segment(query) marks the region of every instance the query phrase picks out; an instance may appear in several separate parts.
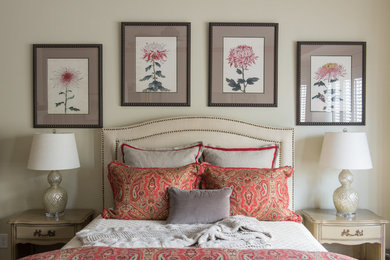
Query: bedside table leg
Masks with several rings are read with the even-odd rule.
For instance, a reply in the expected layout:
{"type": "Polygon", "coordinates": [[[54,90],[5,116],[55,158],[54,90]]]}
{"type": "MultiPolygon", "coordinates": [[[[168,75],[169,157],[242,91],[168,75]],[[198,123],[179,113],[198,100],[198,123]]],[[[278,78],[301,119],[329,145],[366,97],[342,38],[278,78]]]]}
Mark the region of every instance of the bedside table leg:
{"type": "Polygon", "coordinates": [[[385,229],[386,225],[384,224],[383,223],[381,231],[382,233],[381,250],[381,259],[384,260],[386,259],[386,241],[385,243],[386,239],[386,227],[385,229]]]}
{"type": "Polygon", "coordinates": [[[365,244],[367,250],[366,251],[365,258],[363,259],[374,260],[385,260],[385,255],[382,253],[384,248],[381,244],[377,243],[373,244],[365,244]]]}
{"type": "Polygon", "coordinates": [[[357,245],[353,246],[353,257],[359,259],[366,259],[366,245],[364,244],[359,244],[361,245],[357,245]]]}
{"type": "Polygon", "coordinates": [[[14,260],[16,259],[16,249],[15,238],[16,232],[15,228],[16,229],[15,225],[12,224],[11,227],[11,259],[14,260]]]}

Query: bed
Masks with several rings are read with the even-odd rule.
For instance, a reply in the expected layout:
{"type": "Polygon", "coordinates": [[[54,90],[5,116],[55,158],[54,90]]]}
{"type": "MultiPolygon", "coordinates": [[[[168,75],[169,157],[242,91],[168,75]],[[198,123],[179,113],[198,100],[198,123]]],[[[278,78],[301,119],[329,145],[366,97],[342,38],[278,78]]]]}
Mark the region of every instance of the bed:
{"type": "MultiPolygon", "coordinates": [[[[60,250],[30,256],[24,259],[245,259],[354,259],[349,257],[329,252],[320,244],[300,222],[300,216],[294,213],[294,202],[295,186],[293,169],[294,165],[294,129],[290,128],[263,126],[226,118],[199,116],[180,117],[159,119],[122,127],[102,129],[101,142],[102,168],[102,205],[105,210],[81,231],[79,236],[74,238],[60,250]],[[133,208],[129,212],[127,203],[119,209],[118,196],[123,199],[124,193],[135,196],[134,190],[120,190],[115,184],[114,169],[121,173],[130,172],[129,178],[143,171],[162,171],[173,167],[141,167],[137,166],[127,167],[126,162],[112,163],[119,160],[132,160],[127,151],[135,152],[136,157],[140,149],[147,152],[146,162],[159,159],[161,152],[153,160],[150,156],[162,151],[166,152],[167,147],[175,147],[175,155],[167,153],[168,158],[158,163],[164,163],[170,159],[177,161],[176,151],[193,150],[204,153],[209,150],[209,157],[195,157],[201,161],[215,160],[215,164],[222,163],[229,163],[236,160],[240,167],[229,165],[212,165],[206,162],[174,167],[181,173],[184,166],[186,174],[196,169],[203,172],[192,179],[193,183],[199,179],[195,186],[189,186],[186,179],[183,189],[169,188],[170,202],[168,210],[152,210],[143,204],[142,208],[133,208]],[[138,247],[128,243],[133,238],[134,233],[143,234],[145,227],[150,231],[160,231],[166,239],[170,239],[171,227],[183,226],[192,229],[199,220],[198,211],[184,215],[178,210],[172,218],[173,212],[172,199],[175,194],[184,194],[196,199],[191,188],[200,186],[208,191],[202,192],[208,196],[219,196],[216,205],[217,211],[210,208],[206,211],[214,211],[206,218],[212,218],[220,214],[228,214],[236,210],[237,216],[229,217],[211,224],[197,224],[209,232],[217,224],[226,225],[225,220],[237,221],[239,228],[244,227],[245,234],[239,234],[241,241],[244,235],[248,235],[248,239],[242,245],[233,240],[228,244],[220,244],[220,234],[212,236],[207,232],[207,244],[200,244],[201,237],[197,236],[199,246],[174,246],[177,242],[170,244],[150,238],[149,246],[142,244],[138,247]],[[232,201],[238,200],[237,189],[244,189],[244,183],[251,182],[260,175],[273,176],[282,176],[286,170],[286,178],[282,177],[283,185],[276,181],[276,196],[285,196],[281,213],[260,211],[250,218],[239,215],[249,211],[243,211],[244,203],[232,205],[232,201]],[[251,165],[251,156],[258,156],[260,152],[268,160],[260,163],[267,163],[272,157],[272,165],[258,174],[257,164],[251,165]],[[108,235],[107,230],[126,231],[128,236],[115,241],[108,235]],[[259,222],[259,229],[250,230],[242,223],[253,223],[249,221],[259,222]],[[222,209],[228,192],[229,207],[227,213],[222,209]],[[228,185],[226,179],[235,174],[241,176],[228,185]],[[141,218],[153,211],[153,220],[141,218]],[[228,187],[221,187],[217,185],[221,179],[228,187]],[[191,219],[194,223],[179,225],[187,220],[191,219]],[[199,176],[209,176],[209,179],[201,181],[199,176]],[[252,235],[260,230],[262,236],[252,235]],[[106,238],[101,241],[99,235],[106,238]],[[258,175],[247,175],[254,172],[258,175]],[[226,154],[231,157],[222,157],[226,154]]],[[[181,204],[181,208],[189,206],[188,199],[183,203],[180,196],[176,202],[181,204]]],[[[147,243],[150,232],[136,239],[147,243]]],[[[153,183],[153,187],[161,186],[169,180],[153,183]]],[[[251,203],[254,199],[252,195],[243,196],[251,203]]],[[[274,201],[272,205],[280,210],[274,201]]],[[[255,180],[263,184],[263,179],[255,180]]],[[[225,226],[215,232],[221,232],[225,226]]],[[[267,186],[266,190],[273,190],[267,186]]]]}

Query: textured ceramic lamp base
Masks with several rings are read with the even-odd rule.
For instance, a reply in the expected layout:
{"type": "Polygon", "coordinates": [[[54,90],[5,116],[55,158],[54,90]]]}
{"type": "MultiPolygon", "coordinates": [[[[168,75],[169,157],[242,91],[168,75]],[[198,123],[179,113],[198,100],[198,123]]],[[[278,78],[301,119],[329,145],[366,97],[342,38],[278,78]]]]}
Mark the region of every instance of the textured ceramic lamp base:
{"type": "Polygon", "coordinates": [[[44,207],[46,214],[46,216],[51,217],[57,217],[63,215],[67,202],[67,193],[65,189],[59,186],[62,180],[61,174],[57,171],[51,171],[48,176],[48,181],[51,186],[46,190],[43,196],[43,201],[44,207]]]}
{"type": "Polygon", "coordinates": [[[333,198],[334,204],[336,208],[338,216],[349,217],[353,217],[357,209],[359,198],[357,193],[351,186],[353,181],[353,177],[352,173],[348,170],[342,170],[339,175],[339,179],[341,186],[334,191],[333,198]]]}

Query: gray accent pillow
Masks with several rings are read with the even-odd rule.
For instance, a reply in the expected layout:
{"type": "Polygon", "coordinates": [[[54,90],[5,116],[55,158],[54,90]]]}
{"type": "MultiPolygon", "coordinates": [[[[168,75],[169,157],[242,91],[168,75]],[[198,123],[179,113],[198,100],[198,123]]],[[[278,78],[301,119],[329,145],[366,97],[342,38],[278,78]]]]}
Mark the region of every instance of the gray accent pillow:
{"type": "Polygon", "coordinates": [[[226,148],[209,145],[205,145],[203,149],[202,158],[204,162],[207,162],[213,165],[223,167],[267,168],[273,168],[279,165],[277,161],[278,157],[278,145],[276,144],[253,148],[226,148]]]}
{"type": "Polygon", "coordinates": [[[169,205],[169,215],[167,219],[167,224],[202,224],[213,223],[230,216],[230,197],[232,192],[232,188],[226,188],[215,190],[184,190],[174,187],[168,187],[169,205]]]}
{"type": "Polygon", "coordinates": [[[203,146],[201,142],[194,143],[180,146],[163,148],[149,148],[137,147],[131,144],[126,142],[121,144],[120,148],[121,150],[121,156],[122,162],[133,167],[146,167],[169,168],[174,168],[184,166],[189,164],[198,162],[199,158],[201,155],[203,146]]]}

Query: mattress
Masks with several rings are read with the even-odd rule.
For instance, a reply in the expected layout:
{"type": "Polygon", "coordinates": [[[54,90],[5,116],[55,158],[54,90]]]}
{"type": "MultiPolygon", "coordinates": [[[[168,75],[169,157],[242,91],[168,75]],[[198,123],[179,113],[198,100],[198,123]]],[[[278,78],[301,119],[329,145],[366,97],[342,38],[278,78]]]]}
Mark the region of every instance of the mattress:
{"type": "MultiPolygon", "coordinates": [[[[327,251],[312,235],[305,227],[302,223],[287,221],[263,221],[266,227],[266,231],[272,234],[271,245],[271,249],[291,249],[305,251],[327,251]]],[[[128,220],[106,219],[102,218],[100,214],[84,228],[100,230],[104,228],[121,227],[151,226],[156,225],[165,225],[165,221],[147,220],[128,220]]],[[[76,237],[75,237],[67,243],[62,249],[81,247],[82,245],[81,241],[76,237]]]]}

